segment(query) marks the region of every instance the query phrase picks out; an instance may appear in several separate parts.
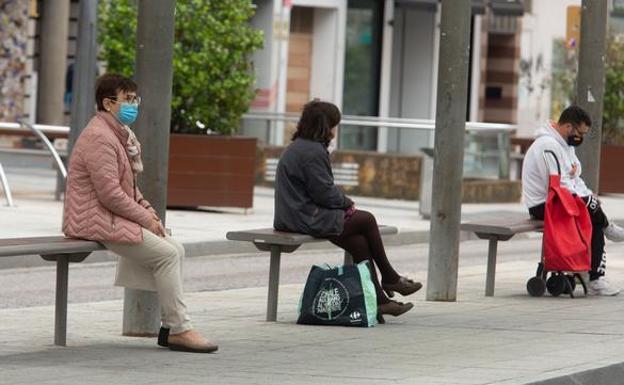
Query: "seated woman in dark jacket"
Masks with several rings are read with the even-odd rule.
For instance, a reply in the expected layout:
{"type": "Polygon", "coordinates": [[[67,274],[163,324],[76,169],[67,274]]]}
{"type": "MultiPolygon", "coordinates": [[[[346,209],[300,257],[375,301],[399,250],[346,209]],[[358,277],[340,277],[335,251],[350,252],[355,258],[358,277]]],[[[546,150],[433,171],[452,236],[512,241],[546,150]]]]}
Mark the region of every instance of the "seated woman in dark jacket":
{"type": "Polygon", "coordinates": [[[334,183],[327,146],[335,136],[341,115],[337,107],[330,103],[314,100],[305,105],[292,142],[283,153],[278,164],[276,173],[274,229],[309,234],[315,237],[326,238],[351,254],[356,263],[369,260],[377,295],[379,322],[384,323],[383,314],[398,316],[408,311],[413,307],[412,303],[402,303],[390,300],[386,294],[393,296],[395,291],[405,296],[411,294],[422,288],[421,284],[399,275],[388,261],[375,218],[371,213],[355,209],[353,202],[338,189],[334,183]],[[377,277],[375,264],[381,273],[382,279],[381,285],[377,277]]]}

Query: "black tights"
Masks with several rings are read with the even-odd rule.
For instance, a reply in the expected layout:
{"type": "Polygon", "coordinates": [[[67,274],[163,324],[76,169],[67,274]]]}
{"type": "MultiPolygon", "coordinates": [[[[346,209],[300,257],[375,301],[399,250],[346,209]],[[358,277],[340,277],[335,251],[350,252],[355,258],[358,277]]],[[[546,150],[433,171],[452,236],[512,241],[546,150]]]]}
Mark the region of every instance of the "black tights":
{"type": "Polygon", "coordinates": [[[366,211],[357,210],[349,219],[345,220],[343,232],[337,236],[329,237],[330,241],[350,253],[355,263],[357,263],[368,260],[371,272],[371,277],[376,289],[377,299],[378,304],[386,303],[390,301],[383,291],[379,282],[376,272],[375,264],[381,273],[383,282],[391,283],[395,283],[400,277],[388,261],[375,217],[370,213],[366,211]]]}

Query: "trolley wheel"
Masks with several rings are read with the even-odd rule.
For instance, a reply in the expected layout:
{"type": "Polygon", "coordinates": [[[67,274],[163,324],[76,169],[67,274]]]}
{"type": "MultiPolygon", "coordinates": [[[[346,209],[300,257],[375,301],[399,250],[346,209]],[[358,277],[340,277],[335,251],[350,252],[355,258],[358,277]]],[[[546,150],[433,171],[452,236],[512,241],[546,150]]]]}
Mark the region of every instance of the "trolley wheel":
{"type": "Polygon", "coordinates": [[[567,278],[569,282],[569,286],[567,285],[565,285],[563,294],[569,294],[573,293],[576,287],[576,279],[575,275],[566,275],[566,279],[567,278]]]}
{"type": "Polygon", "coordinates": [[[556,297],[564,293],[567,279],[565,275],[561,274],[552,274],[546,282],[546,287],[549,293],[554,297],[556,297]]]}
{"type": "Polygon", "coordinates": [[[544,295],[546,288],[546,283],[541,277],[535,276],[530,278],[527,282],[526,287],[527,287],[527,291],[531,296],[536,297],[540,297],[544,295]]]}

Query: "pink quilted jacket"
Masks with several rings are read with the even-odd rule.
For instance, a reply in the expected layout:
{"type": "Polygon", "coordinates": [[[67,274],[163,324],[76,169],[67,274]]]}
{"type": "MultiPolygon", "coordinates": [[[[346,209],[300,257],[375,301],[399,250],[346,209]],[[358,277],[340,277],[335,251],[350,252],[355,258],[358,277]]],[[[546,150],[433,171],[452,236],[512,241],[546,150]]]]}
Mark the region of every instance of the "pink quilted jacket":
{"type": "Polygon", "coordinates": [[[63,222],[63,232],[70,237],[99,241],[108,241],[130,243],[142,243],[142,227],[148,227],[152,220],[152,208],[135,186],[135,181],[124,143],[128,141],[128,134],[124,128],[109,112],[98,112],[90,121],[76,142],[70,159],[66,189],[63,222]]]}

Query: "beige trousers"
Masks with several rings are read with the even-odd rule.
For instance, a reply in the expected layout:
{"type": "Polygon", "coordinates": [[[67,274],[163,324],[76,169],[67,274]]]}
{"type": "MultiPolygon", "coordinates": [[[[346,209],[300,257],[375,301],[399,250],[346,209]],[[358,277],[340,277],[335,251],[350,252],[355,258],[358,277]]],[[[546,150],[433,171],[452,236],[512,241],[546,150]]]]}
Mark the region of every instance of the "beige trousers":
{"type": "MultiPolygon", "coordinates": [[[[192,328],[186,309],[183,297],[182,265],[185,252],[182,245],[169,236],[162,238],[143,228],[143,242],[138,244],[132,244],[113,242],[102,242],[108,249],[129,260],[130,264],[138,265],[148,271],[153,277],[159,298],[162,325],[169,329],[171,334],[179,334],[192,328]]],[[[140,287],[140,285],[126,285],[130,287],[140,287]]]]}

